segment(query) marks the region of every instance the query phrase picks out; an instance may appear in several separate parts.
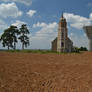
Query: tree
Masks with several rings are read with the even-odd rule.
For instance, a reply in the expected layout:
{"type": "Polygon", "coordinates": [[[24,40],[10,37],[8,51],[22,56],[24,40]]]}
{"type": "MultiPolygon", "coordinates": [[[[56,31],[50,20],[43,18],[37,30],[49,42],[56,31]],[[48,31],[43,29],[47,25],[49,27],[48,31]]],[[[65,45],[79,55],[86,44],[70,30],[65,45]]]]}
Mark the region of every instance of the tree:
{"type": "Polygon", "coordinates": [[[6,46],[8,47],[8,51],[10,47],[13,48],[13,41],[12,36],[9,29],[10,28],[6,29],[5,29],[3,34],[2,34],[0,38],[0,42],[2,42],[3,47],[7,47],[6,46]]]}
{"type": "Polygon", "coordinates": [[[86,47],[80,47],[79,50],[82,51],[88,51],[86,47]]]}
{"type": "Polygon", "coordinates": [[[18,26],[12,26],[14,25],[10,26],[9,30],[11,33],[11,34],[13,41],[13,48],[15,51],[16,47],[16,43],[18,42],[17,39],[17,35],[19,35],[19,31],[17,27],[18,26]]]}
{"type": "Polygon", "coordinates": [[[30,33],[26,25],[27,24],[22,24],[24,25],[21,25],[20,31],[20,35],[19,40],[20,40],[22,44],[22,48],[24,51],[24,47],[26,47],[30,44],[29,41],[29,37],[27,35],[30,33]]]}
{"type": "Polygon", "coordinates": [[[74,46],[74,52],[80,53],[78,52],[80,52],[78,47],[74,46]]]}
{"type": "Polygon", "coordinates": [[[3,47],[9,46],[8,47],[8,51],[10,47],[14,49],[15,51],[16,47],[17,40],[17,36],[19,33],[19,31],[16,26],[9,26],[11,27],[7,28],[1,36],[0,41],[2,41],[3,47]]]}

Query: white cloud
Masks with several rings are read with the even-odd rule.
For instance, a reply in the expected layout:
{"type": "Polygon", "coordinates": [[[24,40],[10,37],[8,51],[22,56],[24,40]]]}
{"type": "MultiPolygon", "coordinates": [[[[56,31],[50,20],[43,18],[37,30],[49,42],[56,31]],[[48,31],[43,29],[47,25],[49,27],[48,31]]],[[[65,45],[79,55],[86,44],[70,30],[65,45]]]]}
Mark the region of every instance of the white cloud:
{"type": "Polygon", "coordinates": [[[22,11],[19,11],[19,10],[15,3],[10,3],[6,4],[2,3],[1,5],[0,3],[0,16],[4,18],[11,17],[17,17],[22,15],[22,11]]]}
{"type": "Polygon", "coordinates": [[[20,28],[22,24],[28,24],[26,22],[18,20],[16,20],[16,22],[11,25],[13,25],[18,27],[19,28],[20,28]]]}
{"type": "MultiPolygon", "coordinates": [[[[4,31],[8,26],[4,21],[0,19],[0,38],[1,36],[2,35],[4,31]]],[[[4,46],[3,48],[1,42],[0,44],[0,49],[5,49],[4,46]]]]}
{"type": "Polygon", "coordinates": [[[78,29],[82,29],[84,25],[91,25],[91,21],[92,15],[91,13],[89,18],[88,18],[78,15],[76,15],[72,13],[64,13],[64,15],[66,19],[70,24],[70,26],[75,28],[78,29]]]}
{"type": "Polygon", "coordinates": [[[73,43],[74,46],[81,47],[81,46],[89,48],[88,47],[88,39],[86,35],[84,33],[81,37],[81,35],[76,35],[75,33],[71,33],[70,35],[69,33],[69,38],[72,39],[73,43]],[[78,41],[78,39],[79,39],[79,40],[78,41]]]}
{"type": "Polygon", "coordinates": [[[35,29],[37,26],[37,28],[40,27],[41,27],[41,29],[33,35],[32,35],[30,39],[31,39],[31,48],[34,49],[50,49],[51,47],[51,41],[54,40],[57,35],[57,30],[58,26],[57,28],[58,24],[55,22],[47,24],[43,22],[42,23],[38,22],[39,23],[35,24],[34,23],[33,28],[34,26],[35,25],[35,29]]]}
{"type": "MultiPolygon", "coordinates": [[[[31,39],[32,41],[32,48],[35,48],[33,49],[38,48],[50,48],[51,46],[51,41],[55,39],[55,37],[57,37],[58,28],[58,24],[56,22],[48,24],[47,24],[43,22],[42,23],[38,22],[38,23],[33,25],[33,28],[41,28],[41,30],[39,30],[39,31],[34,34],[36,35],[33,35],[31,39]]],[[[81,16],[68,13],[64,13],[65,18],[67,19],[68,23],[70,23],[70,26],[79,30],[83,28],[84,25],[90,25],[91,23],[91,14],[89,18],[88,18],[81,16]]],[[[88,42],[87,35],[86,37],[84,33],[83,36],[73,33],[72,32],[69,36],[73,42],[74,44],[74,46],[78,46],[79,47],[84,46],[88,48],[88,42]],[[78,40],[79,39],[81,40],[78,40]]]]}
{"type": "MultiPolygon", "coordinates": [[[[64,17],[65,17],[68,23],[69,25],[70,23],[70,27],[75,28],[78,30],[82,30],[83,28],[83,26],[90,25],[92,24],[92,13],[90,13],[89,18],[84,17],[79,15],[76,15],[72,13],[64,13],[64,17]]],[[[81,36],[80,32],[79,34],[71,33],[70,32],[69,37],[73,42],[74,46],[75,46],[79,47],[84,46],[88,48],[88,39],[86,35],[85,34],[85,33],[81,36]],[[79,39],[79,40],[78,41],[78,39],[79,39]]]]}
{"type": "Polygon", "coordinates": [[[6,29],[8,27],[6,23],[2,20],[0,20],[0,33],[4,31],[4,29],[6,29]]]}
{"type": "MultiPolygon", "coordinates": [[[[38,48],[50,48],[51,46],[51,41],[55,39],[55,37],[57,37],[58,28],[58,24],[56,22],[48,24],[47,24],[43,22],[42,23],[38,22],[38,23],[33,25],[33,28],[41,28],[41,30],[39,30],[39,31],[35,33],[36,34],[31,37],[32,43],[32,48],[35,48],[33,49],[38,48]]],[[[83,28],[84,25],[91,25],[91,13],[89,17],[90,18],[88,18],[81,16],[68,13],[64,13],[65,18],[67,19],[68,23],[70,23],[70,26],[79,30],[83,28]]],[[[79,47],[84,46],[88,48],[88,40],[87,35],[86,37],[84,33],[82,37],[79,33],[79,35],[74,33],[71,33],[69,36],[73,42],[74,44],[74,46],[78,46],[79,47]],[[81,40],[78,40],[79,39],[81,40]]]]}
{"type": "Polygon", "coordinates": [[[89,16],[90,20],[92,20],[92,14],[91,12],[89,16]]]}
{"type": "Polygon", "coordinates": [[[42,27],[48,26],[47,25],[47,24],[43,22],[42,23],[38,22],[37,24],[33,24],[33,28],[42,27]]]}
{"type": "MultiPolygon", "coordinates": [[[[32,49],[50,49],[51,47],[51,40],[52,42],[55,38],[56,36],[57,38],[58,27],[58,23],[55,22],[47,24],[48,23],[42,22],[41,23],[39,22],[35,24],[33,24],[33,30],[38,29],[38,31],[34,33],[35,32],[31,33],[30,38],[30,43],[31,43],[29,47],[27,48],[32,49]]],[[[90,12],[89,18],[88,18],[81,16],[69,13],[64,13],[64,15],[70,25],[69,28],[70,26],[79,30],[80,29],[82,29],[83,25],[90,25],[92,20],[91,21],[92,17],[92,15],[90,12]]],[[[80,33],[79,35],[74,33],[71,33],[69,36],[73,42],[74,44],[74,46],[78,46],[79,47],[84,46],[88,47],[88,40],[86,36],[85,35],[84,33],[81,37],[80,33]],[[78,40],[79,39],[81,40],[78,40]]],[[[17,20],[14,24],[13,22],[13,25],[20,26],[21,24],[25,24],[25,22],[17,20]]]]}
{"type": "Polygon", "coordinates": [[[36,12],[36,10],[29,10],[27,13],[28,16],[32,17],[36,12]]]}
{"type": "Polygon", "coordinates": [[[1,1],[8,2],[17,2],[22,3],[26,5],[31,5],[32,4],[32,0],[3,0],[1,1]]]}

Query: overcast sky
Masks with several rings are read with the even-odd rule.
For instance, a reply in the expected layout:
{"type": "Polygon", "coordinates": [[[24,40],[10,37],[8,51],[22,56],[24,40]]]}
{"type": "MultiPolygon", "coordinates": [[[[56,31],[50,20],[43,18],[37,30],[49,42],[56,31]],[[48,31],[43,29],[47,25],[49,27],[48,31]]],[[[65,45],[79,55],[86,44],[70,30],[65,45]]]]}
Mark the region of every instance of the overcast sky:
{"type": "MultiPolygon", "coordinates": [[[[57,35],[58,27],[58,23],[62,14],[62,12],[64,12],[64,16],[67,20],[68,24],[68,35],[71,39],[73,41],[74,45],[80,47],[80,46],[84,46],[88,47],[88,40],[83,30],[83,26],[86,25],[91,25],[92,23],[92,0],[0,0],[0,34],[2,34],[4,30],[5,29],[12,24],[17,26],[20,27],[20,25],[26,23],[30,31],[30,47],[29,45],[28,49],[50,49],[51,47],[51,41],[54,40],[57,35]]],[[[21,46],[20,41],[17,47],[18,48],[22,47],[21,46]]],[[[2,49],[2,45],[0,43],[0,49],[2,49]]]]}

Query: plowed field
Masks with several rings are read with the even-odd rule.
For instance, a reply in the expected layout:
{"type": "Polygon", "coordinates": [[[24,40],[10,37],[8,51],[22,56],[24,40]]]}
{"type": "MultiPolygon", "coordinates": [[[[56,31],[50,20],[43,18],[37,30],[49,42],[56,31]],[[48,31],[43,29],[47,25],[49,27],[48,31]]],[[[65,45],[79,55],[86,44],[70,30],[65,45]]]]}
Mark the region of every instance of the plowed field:
{"type": "Polygon", "coordinates": [[[18,52],[20,53],[4,52],[0,52],[0,92],[92,92],[92,52],[83,52],[79,54],[73,54],[75,53],[69,54],[55,54],[51,53],[49,54],[31,53],[24,53],[18,52]]]}

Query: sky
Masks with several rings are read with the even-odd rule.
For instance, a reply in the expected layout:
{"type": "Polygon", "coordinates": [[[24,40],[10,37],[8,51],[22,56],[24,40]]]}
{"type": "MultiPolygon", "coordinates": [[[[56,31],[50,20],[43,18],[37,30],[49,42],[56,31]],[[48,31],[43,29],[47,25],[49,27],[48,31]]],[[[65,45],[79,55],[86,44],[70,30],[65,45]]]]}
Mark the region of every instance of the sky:
{"type": "MultiPolygon", "coordinates": [[[[85,25],[92,25],[92,0],[0,0],[0,35],[2,35],[2,34],[6,28],[7,28],[11,25],[16,25],[19,29],[22,24],[27,24],[27,26],[30,32],[29,39],[30,37],[30,47],[29,45],[27,49],[50,49],[51,47],[51,41],[53,41],[57,36],[58,28],[58,24],[61,16],[63,12],[68,24],[67,29],[68,27],[68,35],[73,42],[74,46],[80,47],[83,46],[88,48],[88,39],[84,32],[83,27],[85,25]]],[[[16,48],[21,49],[21,44],[19,41],[16,48]]],[[[4,49],[2,46],[1,42],[0,45],[0,49],[4,49]]]]}

